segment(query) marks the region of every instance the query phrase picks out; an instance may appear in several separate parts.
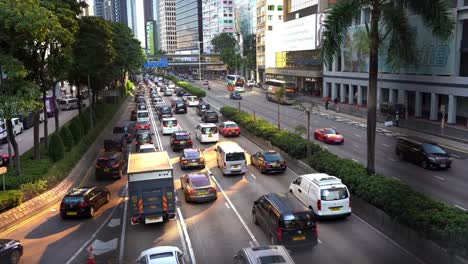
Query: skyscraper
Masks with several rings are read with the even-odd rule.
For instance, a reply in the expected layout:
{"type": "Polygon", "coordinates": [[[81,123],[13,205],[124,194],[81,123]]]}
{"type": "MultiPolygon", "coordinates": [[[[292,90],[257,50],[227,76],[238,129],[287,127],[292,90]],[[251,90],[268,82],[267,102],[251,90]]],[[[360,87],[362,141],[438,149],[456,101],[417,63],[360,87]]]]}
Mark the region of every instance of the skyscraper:
{"type": "Polygon", "coordinates": [[[202,52],[203,48],[202,17],[202,0],[176,0],[176,6],[177,48],[177,53],[184,54],[197,54],[199,47],[202,52]]]}
{"type": "Polygon", "coordinates": [[[141,43],[142,48],[146,49],[146,37],[145,39],[146,31],[146,24],[144,20],[144,8],[144,4],[142,0],[127,0],[126,4],[127,10],[127,17],[128,27],[133,30],[134,35],[141,43]]]}
{"type": "Polygon", "coordinates": [[[203,51],[209,54],[214,52],[212,42],[213,38],[222,33],[231,33],[233,36],[236,30],[235,23],[235,19],[234,0],[203,0],[202,6],[203,34],[203,51]]]}
{"type": "MultiPolygon", "coordinates": [[[[159,12],[158,16],[159,20],[159,32],[161,48],[164,51],[168,53],[174,53],[176,49],[177,45],[176,30],[176,0],[159,0],[159,12]]],[[[188,0],[184,0],[184,2],[191,2],[188,0]]]]}

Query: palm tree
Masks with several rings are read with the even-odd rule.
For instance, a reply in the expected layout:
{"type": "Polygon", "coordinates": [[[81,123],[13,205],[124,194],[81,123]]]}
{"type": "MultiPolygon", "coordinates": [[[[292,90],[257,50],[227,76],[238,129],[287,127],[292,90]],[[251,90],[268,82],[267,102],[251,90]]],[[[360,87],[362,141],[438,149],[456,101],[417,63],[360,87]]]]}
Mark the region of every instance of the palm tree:
{"type": "Polygon", "coordinates": [[[443,39],[451,38],[455,24],[449,0],[339,0],[328,14],[324,27],[322,53],[322,57],[325,64],[330,64],[340,51],[348,32],[355,18],[360,17],[361,9],[370,9],[370,21],[364,25],[369,41],[368,47],[370,56],[369,61],[368,107],[367,126],[367,171],[370,175],[375,172],[374,162],[375,156],[376,112],[376,99],[379,50],[386,50],[385,62],[389,68],[395,71],[401,66],[415,64],[417,60],[414,33],[409,24],[407,10],[410,9],[420,16],[425,26],[431,30],[434,36],[443,39]]]}

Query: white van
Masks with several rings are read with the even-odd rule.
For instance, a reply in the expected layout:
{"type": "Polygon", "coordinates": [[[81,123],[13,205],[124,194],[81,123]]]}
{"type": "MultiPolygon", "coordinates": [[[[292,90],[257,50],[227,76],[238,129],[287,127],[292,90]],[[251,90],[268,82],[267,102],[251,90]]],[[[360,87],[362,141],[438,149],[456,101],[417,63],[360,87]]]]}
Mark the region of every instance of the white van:
{"type": "Polygon", "coordinates": [[[0,120],[0,143],[6,143],[7,141],[7,130],[5,122],[2,120],[0,120]]]}
{"type": "Polygon", "coordinates": [[[77,109],[78,107],[78,99],[76,98],[60,98],[62,99],[58,99],[57,102],[60,109],[61,110],[68,110],[77,109]]]}
{"type": "Polygon", "coordinates": [[[217,162],[218,168],[220,168],[224,175],[235,174],[243,174],[247,172],[247,168],[245,151],[238,144],[234,142],[228,141],[219,142],[219,143],[215,150],[216,150],[217,162]]]}
{"type": "Polygon", "coordinates": [[[203,124],[199,124],[196,128],[196,138],[202,143],[214,142],[218,142],[219,140],[219,136],[218,129],[216,125],[212,123],[201,123],[203,124]]]}
{"type": "Polygon", "coordinates": [[[192,106],[198,106],[199,102],[199,100],[197,96],[187,96],[186,99],[187,104],[189,107],[192,106]]]}
{"type": "Polygon", "coordinates": [[[350,195],[348,189],[339,178],[322,173],[316,173],[314,174],[310,174],[302,175],[295,179],[290,185],[290,192],[308,207],[312,209],[315,215],[319,217],[346,217],[351,215],[351,204],[350,195]]]}
{"type": "Polygon", "coordinates": [[[161,130],[163,135],[171,134],[180,130],[177,119],[173,117],[165,117],[161,119],[162,128],[161,130]]]}
{"type": "Polygon", "coordinates": [[[150,121],[149,112],[146,110],[138,110],[137,113],[137,120],[136,120],[137,122],[142,121],[148,121],[148,122],[150,121]]]}

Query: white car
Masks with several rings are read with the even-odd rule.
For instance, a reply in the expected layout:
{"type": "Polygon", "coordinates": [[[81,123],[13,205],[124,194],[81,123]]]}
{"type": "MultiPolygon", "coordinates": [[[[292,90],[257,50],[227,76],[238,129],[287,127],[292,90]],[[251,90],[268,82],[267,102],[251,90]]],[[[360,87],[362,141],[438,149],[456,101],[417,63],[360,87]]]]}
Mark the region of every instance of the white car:
{"type": "Polygon", "coordinates": [[[199,102],[199,100],[197,96],[188,96],[185,101],[186,101],[188,106],[190,107],[191,106],[198,106],[199,102]]]}
{"type": "Polygon", "coordinates": [[[203,124],[199,124],[196,128],[196,137],[200,142],[201,143],[218,142],[219,140],[219,133],[216,124],[210,123],[201,123],[203,124]]]}
{"type": "Polygon", "coordinates": [[[136,262],[138,264],[157,264],[161,263],[168,264],[185,264],[184,255],[181,250],[177,247],[171,246],[160,246],[158,247],[154,247],[141,252],[136,262]]]}
{"type": "Polygon", "coordinates": [[[164,96],[172,96],[173,92],[172,90],[168,89],[167,88],[164,92],[164,96]]]}
{"type": "Polygon", "coordinates": [[[168,85],[168,89],[174,90],[176,87],[177,86],[173,83],[171,83],[168,85]]]}
{"type": "Polygon", "coordinates": [[[157,152],[157,150],[153,144],[144,144],[140,146],[138,150],[138,153],[156,152],[157,152]]]}
{"type": "Polygon", "coordinates": [[[161,121],[162,128],[161,129],[163,135],[166,135],[171,134],[180,130],[177,119],[173,117],[163,117],[161,121]]]}
{"type": "Polygon", "coordinates": [[[146,110],[138,110],[137,113],[137,120],[136,120],[137,122],[142,121],[148,121],[148,122],[150,121],[149,112],[146,110]]]}
{"type": "Polygon", "coordinates": [[[7,134],[6,125],[4,121],[2,120],[0,120],[0,143],[6,142],[7,140],[7,134]]]}
{"type": "MultiPolygon", "coordinates": [[[[20,120],[19,118],[12,118],[11,121],[13,129],[13,133],[15,136],[22,133],[24,129],[23,124],[20,120]]],[[[0,130],[3,130],[3,126],[5,126],[5,130],[6,128],[5,120],[3,120],[1,121],[2,125],[0,126],[0,130]]],[[[5,132],[6,134],[6,129],[5,132]]]]}
{"type": "Polygon", "coordinates": [[[291,183],[289,189],[292,194],[306,206],[311,208],[316,216],[321,217],[346,217],[351,215],[351,208],[350,195],[348,189],[339,178],[322,173],[314,173],[299,176],[291,183]]]}

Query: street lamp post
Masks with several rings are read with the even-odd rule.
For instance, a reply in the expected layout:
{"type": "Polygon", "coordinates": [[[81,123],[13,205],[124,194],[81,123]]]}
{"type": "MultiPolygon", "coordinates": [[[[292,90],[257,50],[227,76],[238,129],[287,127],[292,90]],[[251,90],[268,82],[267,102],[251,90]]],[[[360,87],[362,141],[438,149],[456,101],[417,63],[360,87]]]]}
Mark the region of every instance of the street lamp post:
{"type": "Polygon", "coordinates": [[[197,41],[198,45],[198,49],[199,53],[198,51],[199,59],[198,63],[199,65],[199,81],[201,82],[202,79],[201,74],[201,41],[197,41]]]}

